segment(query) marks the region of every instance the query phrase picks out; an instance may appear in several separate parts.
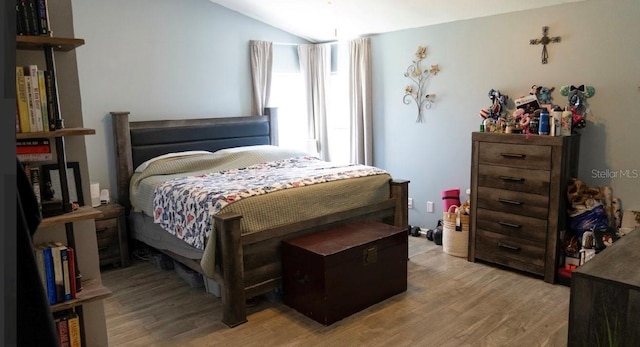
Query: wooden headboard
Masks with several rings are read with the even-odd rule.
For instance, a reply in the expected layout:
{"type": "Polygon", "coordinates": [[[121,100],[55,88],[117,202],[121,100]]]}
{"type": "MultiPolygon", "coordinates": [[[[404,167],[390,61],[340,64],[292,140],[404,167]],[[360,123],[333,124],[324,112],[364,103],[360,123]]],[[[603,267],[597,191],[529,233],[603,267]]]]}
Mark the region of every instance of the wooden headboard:
{"type": "Polygon", "coordinates": [[[118,202],[125,207],[127,214],[130,208],[129,193],[129,185],[130,179],[136,167],[147,160],[160,155],[175,152],[194,150],[205,150],[213,152],[220,149],[244,146],[269,144],[277,145],[277,108],[266,108],[264,116],[229,117],[129,122],[129,112],[111,112],[114,136],[117,170],[117,192],[118,202]]]}

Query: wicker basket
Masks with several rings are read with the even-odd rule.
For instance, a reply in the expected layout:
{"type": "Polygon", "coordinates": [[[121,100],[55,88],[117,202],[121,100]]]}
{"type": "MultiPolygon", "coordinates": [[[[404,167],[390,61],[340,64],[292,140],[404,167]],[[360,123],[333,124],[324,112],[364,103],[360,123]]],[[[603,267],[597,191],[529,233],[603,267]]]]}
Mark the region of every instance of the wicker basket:
{"type": "Polygon", "coordinates": [[[457,206],[450,206],[449,210],[443,213],[443,228],[442,243],[444,252],[450,255],[460,257],[467,257],[468,253],[469,231],[469,215],[465,215],[460,212],[457,206]]]}

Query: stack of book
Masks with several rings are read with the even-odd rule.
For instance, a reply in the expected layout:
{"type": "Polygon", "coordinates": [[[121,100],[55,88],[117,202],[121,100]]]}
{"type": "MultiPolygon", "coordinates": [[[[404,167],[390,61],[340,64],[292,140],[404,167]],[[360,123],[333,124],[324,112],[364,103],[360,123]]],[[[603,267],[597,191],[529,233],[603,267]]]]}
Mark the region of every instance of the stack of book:
{"type": "Polygon", "coordinates": [[[52,305],[75,299],[78,291],[76,284],[75,253],[73,248],[67,246],[60,242],[52,242],[50,243],[42,244],[35,246],[35,251],[38,270],[48,298],[49,303],[52,305]]]}
{"type": "Polygon", "coordinates": [[[28,162],[49,161],[53,159],[51,148],[50,140],[46,138],[37,138],[33,139],[20,139],[16,140],[16,150],[18,159],[22,162],[28,162]]]}
{"type": "Polygon", "coordinates": [[[66,310],[54,313],[54,322],[55,322],[59,345],[62,347],[68,346],[69,347],[81,347],[82,345],[81,340],[79,316],[72,310],[66,310]]]}
{"type": "Polygon", "coordinates": [[[16,131],[20,133],[55,131],[56,127],[57,111],[54,103],[53,86],[53,80],[49,71],[43,70],[39,70],[37,65],[29,65],[27,66],[16,66],[16,99],[17,103],[16,112],[16,131]]]}
{"type": "Polygon", "coordinates": [[[43,35],[47,36],[51,34],[50,29],[49,21],[48,0],[16,0],[16,13],[17,35],[27,35],[38,36],[43,35]]]}

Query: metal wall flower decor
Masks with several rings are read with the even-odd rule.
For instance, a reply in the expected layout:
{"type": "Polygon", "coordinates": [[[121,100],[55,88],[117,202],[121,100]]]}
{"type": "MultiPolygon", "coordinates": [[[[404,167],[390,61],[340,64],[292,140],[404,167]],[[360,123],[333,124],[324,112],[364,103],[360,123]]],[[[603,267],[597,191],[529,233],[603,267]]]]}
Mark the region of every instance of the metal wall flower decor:
{"type": "Polygon", "coordinates": [[[437,74],[440,70],[438,65],[431,65],[428,70],[423,69],[422,64],[427,55],[427,48],[423,46],[419,46],[415,54],[416,58],[403,75],[411,80],[412,84],[407,85],[405,88],[405,94],[403,98],[403,103],[407,105],[411,103],[411,99],[415,102],[418,108],[418,116],[416,122],[423,123],[423,111],[428,108],[430,108],[435,99],[435,94],[428,94],[426,91],[427,82],[430,76],[437,74]]]}

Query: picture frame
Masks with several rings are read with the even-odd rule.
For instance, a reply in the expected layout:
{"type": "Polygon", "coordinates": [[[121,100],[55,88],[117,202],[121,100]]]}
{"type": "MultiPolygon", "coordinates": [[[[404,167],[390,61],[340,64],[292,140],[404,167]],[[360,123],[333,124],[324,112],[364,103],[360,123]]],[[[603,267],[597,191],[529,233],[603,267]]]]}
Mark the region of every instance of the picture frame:
{"type": "MultiPolygon", "coordinates": [[[[80,206],[84,206],[84,202],[82,190],[81,178],[79,164],[78,162],[67,162],[67,180],[69,191],[69,196],[70,202],[76,203],[80,206]]],[[[45,185],[50,182],[54,193],[53,198],[62,200],[61,186],[60,181],[59,168],[57,164],[42,165],[43,181],[45,185]]]]}

